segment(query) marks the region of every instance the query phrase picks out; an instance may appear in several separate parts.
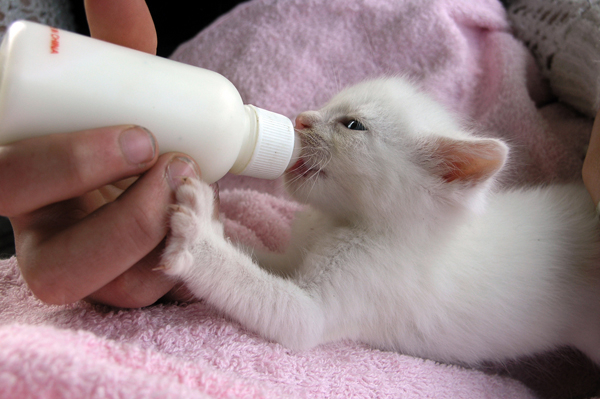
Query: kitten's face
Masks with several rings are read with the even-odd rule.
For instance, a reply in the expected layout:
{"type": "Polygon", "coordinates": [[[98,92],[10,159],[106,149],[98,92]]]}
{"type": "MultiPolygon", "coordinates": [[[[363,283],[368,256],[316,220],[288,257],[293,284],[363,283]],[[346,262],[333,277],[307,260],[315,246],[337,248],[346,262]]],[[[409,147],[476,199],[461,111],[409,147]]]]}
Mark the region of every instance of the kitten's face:
{"type": "MultiPolygon", "coordinates": [[[[418,207],[426,207],[445,191],[444,183],[453,182],[452,186],[457,187],[459,181],[467,180],[458,172],[454,175],[453,168],[465,168],[465,173],[473,172],[464,166],[473,159],[455,161],[463,155],[462,142],[472,143],[471,136],[462,132],[454,120],[444,109],[405,80],[394,78],[365,82],[345,90],[336,96],[321,110],[301,113],[296,120],[296,131],[302,142],[302,150],[298,162],[286,172],[285,179],[288,190],[297,200],[308,203],[319,209],[344,218],[357,219],[368,219],[378,212],[380,221],[387,214],[403,211],[414,213],[418,207]],[[440,153],[439,159],[431,154],[440,153]],[[453,159],[447,162],[442,157],[453,159]]],[[[476,178],[486,181],[503,165],[506,153],[505,146],[500,143],[503,151],[498,161],[485,161],[494,165],[490,172],[476,178]]],[[[496,140],[486,140],[484,147],[495,147],[496,140]]]]}
{"type": "Polygon", "coordinates": [[[414,148],[410,132],[415,130],[413,118],[402,105],[413,92],[394,92],[405,90],[409,87],[392,87],[385,81],[374,81],[355,86],[340,93],[319,111],[310,111],[300,114],[296,120],[296,130],[302,142],[302,152],[297,164],[286,173],[286,183],[289,191],[297,200],[308,203],[320,209],[345,217],[354,217],[365,211],[365,207],[381,206],[381,202],[399,202],[398,191],[413,185],[420,172],[414,162],[414,148]]]}

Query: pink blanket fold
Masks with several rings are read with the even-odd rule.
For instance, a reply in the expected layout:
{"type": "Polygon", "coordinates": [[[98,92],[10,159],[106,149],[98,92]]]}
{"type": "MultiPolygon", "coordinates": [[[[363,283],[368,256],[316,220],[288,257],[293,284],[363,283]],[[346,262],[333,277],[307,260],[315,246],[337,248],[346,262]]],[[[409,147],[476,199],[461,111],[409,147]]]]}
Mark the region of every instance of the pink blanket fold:
{"type": "MultiPolygon", "coordinates": [[[[511,363],[505,367],[491,366],[484,371],[451,366],[394,353],[375,350],[354,342],[340,342],[297,353],[249,333],[202,302],[184,305],[164,304],[136,310],[118,310],[79,303],[68,306],[46,306],[34,298],[22,280],[14,258],[0,263],[0,398],[331,398],[504,398],[508,399],[590,397],[600,384],[600,374],[582,357],[561,353],[511,363]]],[[[560,104],[551,102],[526,50],[511,36],[502,7],[497,0],[255,0],[238,7],[178,49],[172,58],[222,73],[238,87],[245,101],[292,117],[306,109],[317,108],[342,87],[369,77],[404,73],[420,81],[425,89],[487,135],[507,139],[515,149],[505,184],[525,184],[578,178],[591,123],[560,104]]],[[[279,251],[285,246],[293,213],[301,206],[286,198],[280,183],[230,176],[220,181],[223,213],[227,235],[244,243],[279,251]]]]}

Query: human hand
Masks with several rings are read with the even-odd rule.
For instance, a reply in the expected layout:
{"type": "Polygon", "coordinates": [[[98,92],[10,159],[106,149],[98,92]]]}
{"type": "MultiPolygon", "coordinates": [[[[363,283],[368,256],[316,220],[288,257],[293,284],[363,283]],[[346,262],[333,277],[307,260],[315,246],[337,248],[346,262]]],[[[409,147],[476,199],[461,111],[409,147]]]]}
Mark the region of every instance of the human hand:
{"type": "MultiPolygon", "coordinates": [[[[149,305],[173,289],[174,282],[160,273],[153,272],[163,248],[161,244],[167,232],[168,206],[172,200],[172,191],[182,176],[197,176],[199,172],[195,163],[181,154],[166,154],[159,157],[153,136],[141,128],[130,126],[118,126],[73,133],[52,135],[18,142],[0,148],[0,179],[4,195],[0,197],[0,214],[9,216],[14,229],[18,262],[24,278],[34,293],[45,302],[57,304],[70,303],[83,298],[116,306],[135,307],[149,305]],[[141,177],[125,191],[127,183],[111,184],[144,173],[141,177]]],[[[94,37],[152,53],[156,50],[156,35],[151,17],[144,0],[86,0],[86,9],[91,32],[94,37]]]]}
{"type": "Polygon", "coordinates": [[[600,110],[595,119],[593,126],[589,145],[583,167],[582,173],[583,181],[597,207],[600,202],[600,110]]]}

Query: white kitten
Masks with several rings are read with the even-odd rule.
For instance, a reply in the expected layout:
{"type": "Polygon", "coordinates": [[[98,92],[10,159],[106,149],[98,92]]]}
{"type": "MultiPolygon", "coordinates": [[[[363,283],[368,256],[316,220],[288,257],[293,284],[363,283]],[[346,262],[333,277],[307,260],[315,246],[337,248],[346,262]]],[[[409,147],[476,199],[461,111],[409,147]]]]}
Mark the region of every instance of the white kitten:
{"type": "Polygon", "coordinates": [[[285,255],[265,255],[260,268],[251,257],[224,238],[222,224],[213,218],[213,191],[205,184],[191,179],[177,191],[178,206],[171,219],[172,232],[164,256],[166,272],[183,280],[191,291],[253,331],[295,349],[306,349],[325,342],[343,339],[358,340],[380,348],[442,361],[475,364],[482,361],[497,361],[572,344],[600,363],[600,241],[593,203],[582,184],[558,185],[534,189],[494,192],[492,186],[507,157],[508,147],[498,140],[477,138],[462,128],[441,106],[400,78],[368,81],[339,93],[324,109],[299,114],[296,123],[303,145],[300,161],[285,176],[291,195],[310,206],[294,221],[292,242],[285,255]]]}

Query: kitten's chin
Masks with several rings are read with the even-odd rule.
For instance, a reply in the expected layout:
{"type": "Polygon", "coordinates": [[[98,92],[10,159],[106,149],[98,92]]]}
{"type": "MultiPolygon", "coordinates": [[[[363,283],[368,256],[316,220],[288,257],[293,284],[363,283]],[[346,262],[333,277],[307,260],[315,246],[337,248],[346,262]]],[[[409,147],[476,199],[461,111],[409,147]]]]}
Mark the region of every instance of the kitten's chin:
{"type": "Polygon", "coordinates": [[[314,167],[307,165],[305,161],[300,157],[297,162],[290,168],[286,172],[286,176],[290,181],[296,179],[308,179],[313,177],[318,178],[326,177],[326,173],[319,168],[314,167]]]}
{"type": "Polygon", "coordinates": [[[309,204],[314,196],[320,191],[319,189],[315,190],[317,184],[322,178],[326,176],[325,172],[316,168],[311,168],[301,157],[294,165],[285,172],[284,177],[284,182],[287,192],[298,201],[305,204],[309,204]]]}

